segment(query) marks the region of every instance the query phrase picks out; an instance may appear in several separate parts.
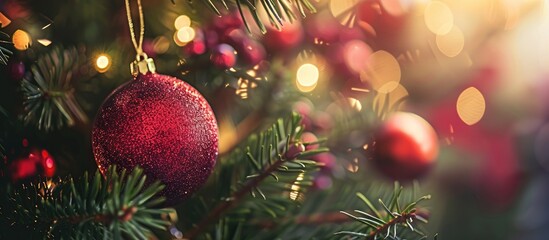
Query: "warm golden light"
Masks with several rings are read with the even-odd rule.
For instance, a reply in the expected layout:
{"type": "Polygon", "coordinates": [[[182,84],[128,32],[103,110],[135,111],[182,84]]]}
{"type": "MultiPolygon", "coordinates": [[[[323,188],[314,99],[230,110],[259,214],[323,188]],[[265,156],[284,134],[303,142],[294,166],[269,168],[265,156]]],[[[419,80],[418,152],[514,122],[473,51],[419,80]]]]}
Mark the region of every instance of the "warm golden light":
{"type": "Polygon", "coordinates": [[[39,39],[36,41],[44,46],[49,46],[52,42],[48,39],[39,39]]]}
{"type": "Polygon", "coordinates": [[[482,94],[477,88],[473,87],[469,87],[460,94],[458,98],[456,106],[458,115],[463,122],[468,125],[472,125],[475,124],[481,120],[485,112],[485,108],[486,108],[484,96],[482,94]]]}
{"type": "Polygon", "coordinates": [[[289,195],[290,199],[296,201],[294,200],[298,200],[300,196],[300,185],[299,185],[304,179],[304,173],[300,173],[297,177],[296,180],[292,186],[290,187],[291,191],[289,195]]]}
{"type": "Polygon", "coordinates": [[[7,27],[11,22],[12,21],[0,12],[0,27],[7,27]]]}
{"type": "Polygon", "coordinates": [[[454,57],[460,54],[464,47],[465,39],[462,31],[455,25],[447,34],[441,35],[436,35],[436,43],[439,50],[445,55],[449,57],[454,57]]]}
{"type": "Polygon", "coordinates": [[[296,83],[299,90],[303,92],[309,92],[313,90],[316,86],[318,82],[319,76],[319,69],[315,65],[308,63],[301,65],[297,71],[296,83]]]}
{"type": "Polygon", "coordinates": [[[110,56],[109,56],[105,54],[101,54],[97,57],[96,61],[95,68],[98,72],[103,73],[107,71],[110,68],[111,64],[110,56]]]}
{"type": "Polygon", "coordinates": [[[354,98],[347,98],[347,101],[350,107],[355,110],[357,111],[361,111],[362,107],[362,105],[360,101],[354,98]]]}
{"type": "Polygon", "coordinates": [[[440,35],[447,34],[452,28],[454,24],[454,17],[452,12],[448,6],[444,3],[439,1],[433,1],[428,3],[425,9],[424,16],[425,23],[428,29],[435,34],[440,35]]]}
{"type": "Polygon", "coordinates": [[[175,33],[174,38],[175,43],[179,46],[183,46],[185,45],[189,42],[193,40],[195,36],[195,32],[193,28],[189,27],[184,27],[180,29],[175,33]]]}
{"type": "Polygon", "coordinates": [[[333,16],[342,24],[343,24],[347,23],[350,19],[350,18],[354,17],[353,11],[352,11],[360,1],[361,0],[331,0],[330,3],[330,11],[333,16]]]}
{"type": "Polygon", "coordinates": [[[398,87],[401,77],[401,71],[400,66],[397,60],[389,53],[385,51],[381,50],[374,53],[369,57],[365,71],[361,71],[361,81],[369,82],[373,89],[380,93],[388,93],[392,91],[398,87]]]}
{"type": "Polygon", "coordinates": [[[15,48],[19,50],[25,50],[29,48],[31,44],[31,39],[30,35],[26,32],[22,30],[19,29],[15,31],[12,37],[12,40],[15,48]]]}
{"type": "Polygon", "coordinates": [[[177,17],[174,22],[175,29],[178,30],[184,27],[190,27],[191,25],[191,19],[186,15],[181,15],[177,17]]]}

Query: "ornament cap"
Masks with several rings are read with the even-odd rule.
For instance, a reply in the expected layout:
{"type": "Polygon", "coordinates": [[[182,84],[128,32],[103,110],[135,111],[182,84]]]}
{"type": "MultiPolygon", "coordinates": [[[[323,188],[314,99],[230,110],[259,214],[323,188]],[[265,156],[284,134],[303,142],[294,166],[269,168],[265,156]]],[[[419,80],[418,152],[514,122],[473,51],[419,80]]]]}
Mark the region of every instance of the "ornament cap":
{"type": "Polygon", "coordinates": [[[136,60],[130,64],[130,69],[133,76],[136,77],[140,74],[144,75],[148,73],[156,73],[156,68],[153,59],[148,57],[145,53],[141,53],[136,55],[136,60]]]}

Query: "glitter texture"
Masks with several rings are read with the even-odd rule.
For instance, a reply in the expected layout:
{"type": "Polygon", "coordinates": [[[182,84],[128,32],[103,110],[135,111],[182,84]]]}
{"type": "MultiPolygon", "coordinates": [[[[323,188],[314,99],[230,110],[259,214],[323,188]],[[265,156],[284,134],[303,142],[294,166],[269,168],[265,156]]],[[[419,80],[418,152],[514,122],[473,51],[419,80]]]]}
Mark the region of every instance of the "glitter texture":
{"type": "Polygon", "coordinates": [[[160,193],[167,197],[167,204],[173,205],[187,198],[206,182],[214,167],[218,152],[218,133],[216,120],[210,106],[201,94],[188,84],[176,78],[158,74],[140,75],[134,80],[116,89],[105,101],[100,109],[95,122],[92,134],[93,151],[100,171],[104,174],[110,165],[114,164],[129,170],[139,166],[143,168],[147,176],[147,185],[159,179],[167,187],[160,193]]]}

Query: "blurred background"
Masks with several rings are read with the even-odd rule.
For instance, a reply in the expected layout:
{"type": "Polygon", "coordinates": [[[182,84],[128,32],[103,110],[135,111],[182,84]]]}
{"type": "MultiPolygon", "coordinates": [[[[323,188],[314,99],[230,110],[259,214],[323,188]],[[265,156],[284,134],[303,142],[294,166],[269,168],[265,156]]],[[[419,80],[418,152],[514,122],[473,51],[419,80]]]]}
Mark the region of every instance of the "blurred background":
{"type": "MultiPolygon", "coordinates": [[[[332,153],[322,159],[331,167],[316,177],[316,187],[323,190],[353,181],[353,185],[363,184],[365,188],[390,188],[393,180],[404,178],[400,173],[386,174],[374,164],[368,149],[377,140],[373,133],[395,111],[411,112],[426,120],[436,132],[438,157],[416,176],[422,191],[433,196],[426,206],[430,213],[429,233],[438,233],[440,239],[546,239],[549,234],[549,74],[549,0],[325,0],[311,1],[317,13],[302,5],[306,18],[297,13],[294,20],[276,23],[259,4],[257,16],[245,9],[241,15],[231,1],[227,11],[217,1],[222,17],[217,16],[203,1],[143,0],[146,32],[143,47],[148,56],[154,58],[159,71],[186,80],[202,92],[214,108],[220,129],[220,155],[227,153],[244,138],[276,117],[293,110],[301,114],[310,139],[327,138],[332,153]],[[265,23],[257,25],[254,17],[265,23]]],[[[0,61],[0,104],[6,114],[21,122],[21,131],[4,133],[7,156],[2,167],[4,181],[15,182],[37,174],[54,175],[78,174],[97,168],[91,152],[89,133],[96,112],[102,102],[113,89],[130,79],[128,65],[134,58],[128,31],[123,1],[99,0],[42,1],[32,0],[1,0],[0,5],[0,61]],[[58,108],[54,109],[31,97],[37,92],[19,90],[19,86],[32,86],[37,76],[51,80],[49,94],[60,90],[66,97],[58,108]],[[25,149],[40,149],[54,157],[39,168],[31,167],[16,159],[25,149]],[[32,111],[52,111],[50,124],[32,111]],[[52,76],[56,70],[65,74],[52,76]]],[[[411,170],[397,164],[390,167],[411,170]]]]}

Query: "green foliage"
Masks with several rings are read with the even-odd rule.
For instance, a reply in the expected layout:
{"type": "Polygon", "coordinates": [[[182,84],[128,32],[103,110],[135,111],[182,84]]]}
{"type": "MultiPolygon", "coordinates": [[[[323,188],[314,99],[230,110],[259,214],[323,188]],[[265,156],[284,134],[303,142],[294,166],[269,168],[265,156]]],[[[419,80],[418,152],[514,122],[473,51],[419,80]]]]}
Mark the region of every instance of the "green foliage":
{"type": "Polygon", "coordinates": [[[78,72],[81,65],[78,61],[79,54],[75,48],[62,49],[61,47],[56,47],[50,52],[38,60],[36,64],[31,67],[31,74],[27,74],[21,82],[21,88],[24,95],[24,106],[25,112],[23,119],[27,124],[31,123],[37,126],[39,129],[48,131],[60,128],[67,125],[71,126],[78,122],[87,122],[87,117],[75,99],[74,92],[71,82],[79,76],[78,72]]]}
{"type": "Polygon", "coordinates": [[[215,193],[211,199],[195,198],[188,207],[195,207],[192,215],[203,216],[196,227],[191,227],[195,221],[191,220],[185,228],[191,228],[187,234],[188,238],[200,236],[209,239],[217,238],[226,239],[243,239],[253,237],[254,233],[259,229],[247,220],[252,219],[273,219],[282,217],[289,214],[291,210],[298,206],[304,193],[312,183],[312,178],[311,174],[317,170],[319,164],[310,158],[319,153],[326,152],[327,148],[299,151],[294,155],[290,153],[296,150],[295,144],[300,145],[300,139],[303,128],[300,124],[301,118],[295,114],[287,120],[279,119],[268,129],[257,134],[252,135],[237,149],[225,158],[221,159],[215,174],[215,190],[209,189],[215,193]],[[215,228],[209,228],[211,224],[215,224],[215,228]]]}
{"type": "MultiPolygon", "coordinates": [[[[7,48],[1,45],[0,46],[0,63],[6,65],[9,57],[9,55],[13,54],[14,53],[7,48]]],[[[1,38],[0,39],[0,43],[3,44],[11,44],[11,42],[5,40],[1,40],[4,38],[9,39],[9,35],[8,35],[5,33],[0,31],[0,37],[3,37],[1,38]]],[[[1,22],[0,24],[1,26],[1,22]]]]}
{"type": "Polygon", "coordinates": [[[160,219],[162,215],[170,214],[174,210],[165,208],[156,208],[165,198],[154,196],[165,187],[158,182],[145,187],[145,178],[142,169],[137,168],[128,174],[125,170],[117,171],[116,167],[109,168],[104,178],[98,170],[90,180],[85,172],[83,179],[75,180],[71,178],[64,180],[45,179],[36,183],[16,187],[2,202],[0,210],[0,238],[47,239],[51,238],[60,239],[120,239],[124,238],[133,239],[149,239],[153,234],[150,230],[157,229],[164,229],[169,225],[169,221],[160,219]]]}
{"type": "Polygon", "coordinates": [[[408,239],[408,232],[413,232],[422,239],[426,238],[425,234],[416,227],[414,227],[415,223],[420,222],[427,223],[427,220],[423,213],[419,212],[417,208],[417,204],[424,200],[430,199],[430,195],[424,196],[414,201],[404,204],[400,201],[403,188],[396,182],[394,192],[387,204],[382,199],[378,199],[379,204],[379,208],[375,207],[371,200],[360,193],[357,193],[358,198],[362,199],[368,210],[354,210],[354,215],[345,211],[340,211],[361,225],[351,230],[340,231],[335,233],[337,235],[342,235],[356,238],[375,239],[408,239]]]}
{"type": "MultiPolygon", "coordinates": [[[[254,21],[263,34],[266,32],[264,20],[262,20],[258,12],[258,8],[263,8],[267,14],[270,24],[274,26],[278,29],[283,25],[283,22],[287,21],[291,22],[296,19],[298,14],[303,18],[306,16],[306,12],[315,13],[316,9],[309,0],[297,0],[293,1],[279,0],[228,0],[230,1],[222,0],[203,0],[199,2],[206,4],[216,15],[221,15],[218,5],[222,5],[225,9],[229,10],[231,5],[235,5],[239,12],[246,28],[250,32],[251,32],[248,20],[245,16],[245,9],[247,9],[251,15],[254,21]]],[[[189,0],[189,4],[193,2],[189,0]]],[[[175,3],[175,0],[171,1],[175,3]]]]}

